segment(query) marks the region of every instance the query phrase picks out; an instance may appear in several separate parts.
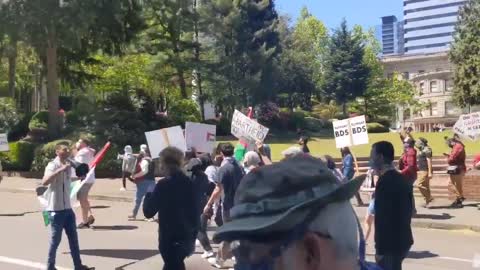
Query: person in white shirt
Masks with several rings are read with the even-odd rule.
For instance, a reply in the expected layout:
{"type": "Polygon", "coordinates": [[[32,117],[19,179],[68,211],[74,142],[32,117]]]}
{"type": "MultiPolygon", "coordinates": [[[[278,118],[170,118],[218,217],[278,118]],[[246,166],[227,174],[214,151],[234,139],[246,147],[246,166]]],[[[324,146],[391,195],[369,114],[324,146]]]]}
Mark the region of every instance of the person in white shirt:
{"type": "MultiPolygon", "coordinates": [[[[82,222],[78,226],[79,229],[88,228],[96,221],[91,210],[90,204],[88,199],[88,195],[90,190],[93,185],[92,183],[85,183],[78,193],[77,197],[80,203],[82,216],[82,222]]],[[[76,144],[77,153],[74,158],[76,162],[90,165],[94,159],[95,155],[95,150],[89,147],[89,142],[85,139],[80,139],[76,144]]]]}

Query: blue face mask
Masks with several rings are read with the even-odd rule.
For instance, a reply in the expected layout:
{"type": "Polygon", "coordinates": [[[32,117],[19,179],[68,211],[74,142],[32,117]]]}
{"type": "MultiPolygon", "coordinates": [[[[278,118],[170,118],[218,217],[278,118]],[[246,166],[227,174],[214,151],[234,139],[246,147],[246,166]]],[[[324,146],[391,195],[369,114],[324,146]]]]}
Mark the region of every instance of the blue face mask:
{"type": "MultiPolygon", "coordinates": [[[[244,249],[240,246],[234,250],[234,254],[237,259],[237,263],[234,267],[235,270],[275,270],[275,260],[280,257],[285,250],[294,242],[302,238],[307,231],[309,222],[308,221],[298,226],[290,233],[288,237],[278,245],[272,248],[269,252],[269,256],[256,263],[254,263],[241,259],[249,256],[245,256],[250,251],[244,249]]],[[[360,238],[359,247],[359,256],[358,263],[360,267],[360,270],[384,270],[374,263],[366,262],[366,242],[364,237],[363,230],[357,216],[355,215],[360,238]]]]}

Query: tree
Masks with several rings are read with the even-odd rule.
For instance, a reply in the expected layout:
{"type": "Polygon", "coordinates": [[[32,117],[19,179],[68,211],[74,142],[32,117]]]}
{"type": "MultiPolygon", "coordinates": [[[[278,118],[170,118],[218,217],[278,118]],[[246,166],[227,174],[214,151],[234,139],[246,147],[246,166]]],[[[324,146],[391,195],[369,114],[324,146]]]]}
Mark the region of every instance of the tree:
{"type": "Polygon", "coordinates": [[[195,14],[192,0],[146,0],[146,12],[145,10],[146,21],[149,22],[148,28],[145,34],[143,45],[147,52],[156,56],[157,66],[169,65],[175,73],[168,75],[170,79],[178,84],[183,98],[188,98],[189,94],[187,90],[187,75],[192,73],[193,69],[191,65],[193,61],[195,44],[194,35],[194,20],[195,14]]]}
{"type": "Polygon", "coordinates": [[[354,100],[357,97],[362,96],[366,89],[368,84],[369,73],[370,73],[368,66],[365,65],[363,60],[364,54],[364,46],[361,39],[355,36],[347,27],[347,23],[344,19],[339,28],[335,30],[329,42],[325,66],[325,78],[322,87],[322,92],[330,99],[334,99],[338,104],[342,104],[344,116],[347,116],[347,102],[354,100]]]}
{"type": "Polygon", "coordinates": [[[454,99],[458,105],[463,108],[469,105],[471,106],[480,104],[480,20],[480,0],[469,1],[460,10],[458,23],[456,27],[456,32],[453,45],[450,54],[450,58],[454,66],[454,99]]]}
{"type": "Polygon", "coordinates": [[[266,100],[273,99],[274,95],[272,94],[274,69],[273,62],[275,57],[279,52],[279,42],[277,30],[278,16],[275,9],[273,0],[241,0],[235,1],[211,0],[205,2],[199,12],[202,19],[202,30],[208,41],[205,46],[211,59],[208,64],[210,88],[217,103],[227,107],[231,110],[238,105],[244,106],[257,104],[266,100]]]}
{"type": "Polygon", "coordinates": [[[59,108],[59,82],[58,77],[59,61],[63,56],[86,55],[90,52],[101,49],[107,53],[119,53],[124,43],[132,39],[136,33],[143,25],[142,21],[139,17],[140,5],[134,0],[101,1],[89,0],[72,0],[68,1],[48,0],[41,1],[31,0],[18,0],[22,7],[20,11],[23,15],[28,42],[35,48],[47,71],[47,85],[49,117],[49,124],[48,129],[50,137],[54,138],[60,135],[61,129],[61,124],[58,112],[59,108]]]}

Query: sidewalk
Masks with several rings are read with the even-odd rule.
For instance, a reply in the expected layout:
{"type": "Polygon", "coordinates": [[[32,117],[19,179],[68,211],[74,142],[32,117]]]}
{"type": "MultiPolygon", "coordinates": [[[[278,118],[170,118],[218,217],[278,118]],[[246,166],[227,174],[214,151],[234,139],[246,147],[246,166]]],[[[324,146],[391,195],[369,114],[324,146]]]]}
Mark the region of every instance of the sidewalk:
{"type": "MultiPolygon", "coordinates": [[[[428,209],[423,208],[419,205],[424,202],[418,197],[416,198],[417,208],[417,214],[412,221],[412,226],[419,228],[441,229],[452,230],[468,230],[480,232],[480,212],[477,208],[476,202],[465,201],[465,207],[461,209],[449,209],[448,206],[451,202],[443,198],[439,198],[432,203],[432,207],[428,209]]],[[[127,191],[120,191],[121,183],[121,179],[98,179],[90,192],[90,198],[93,200],[98,200],[124,202],[133,202],[135,191],[135,185],[127,180],[127,191]]],[[[5,177],[0,184],[0,192],[23,193],[30,194],[35,197],[35,188],[40,184],[40,180],[22,178],[18,177],[5,177]]],[[[353,207],[362,221],[368,208],[366,207],[353,207]]]]}

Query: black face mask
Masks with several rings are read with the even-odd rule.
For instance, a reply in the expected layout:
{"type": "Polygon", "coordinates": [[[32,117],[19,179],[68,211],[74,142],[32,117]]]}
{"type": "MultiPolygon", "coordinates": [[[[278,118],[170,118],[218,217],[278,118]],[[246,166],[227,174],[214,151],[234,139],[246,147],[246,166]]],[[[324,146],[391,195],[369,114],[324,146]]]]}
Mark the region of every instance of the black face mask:
{"type": "MultiPolygon", "coordinates": [[[[307,232],[309,224],[317,214],[315,211],[313,216],[311,213],[304,223],[300,224],[279,244],[271,249],[268,256],[257,263],[253,263],[243,259],[242,258],[248,257],[249,250],[244,249],[240,246],[234,249],[234,254],[237,260],[237,262],[234,267],[235,270],[274,270],[275,266],[275,260],[282,256],[283,252],[293,243],[301,239],[305,234],[307,232]]],[[[366,242],[364,237],[363,230],[357,216],[355,215],[360,238],[359,245],[359,252],[358,265],[360,266],[360,270],[383,270],[381,267],[374,263],[366,262],[366,242]]],[[[321,237],[329,238],[331,237],[320,235],[321,237]]]]}

